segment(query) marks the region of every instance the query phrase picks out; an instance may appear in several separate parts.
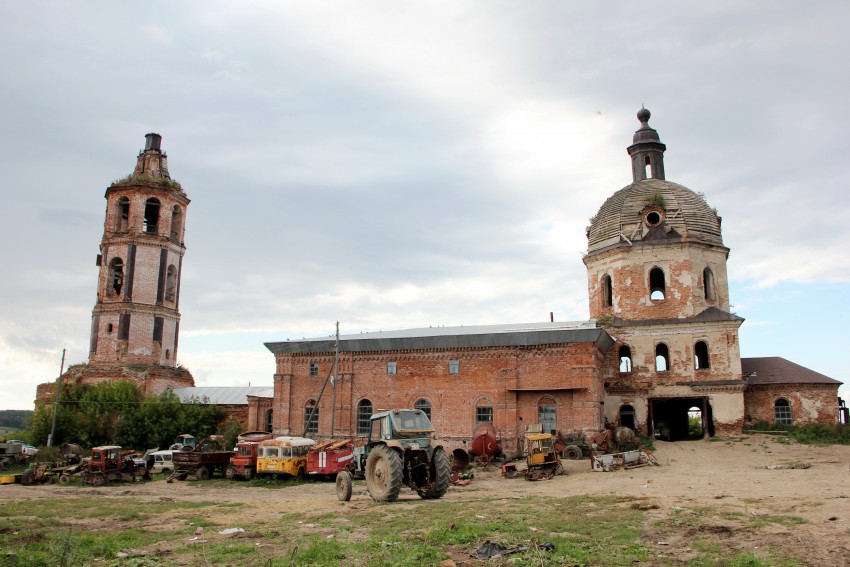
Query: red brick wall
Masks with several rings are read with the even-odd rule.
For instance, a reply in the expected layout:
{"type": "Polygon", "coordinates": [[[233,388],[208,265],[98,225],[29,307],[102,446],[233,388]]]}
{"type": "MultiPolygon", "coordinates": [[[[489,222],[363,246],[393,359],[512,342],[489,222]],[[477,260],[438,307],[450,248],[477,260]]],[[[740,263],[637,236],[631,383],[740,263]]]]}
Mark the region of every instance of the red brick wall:
{"type": "Polygon", "coordinates": [[[793,425],[803,425],[817,422],[826,423],[838,423],[838,385],[822,385],[789,384],[785,385],[754,385],[748,386],[745,392],[745,407],[747,423],[763,422],[774,423],[774,406],[777,399],[784,398],[790,402],[793,425]]]}

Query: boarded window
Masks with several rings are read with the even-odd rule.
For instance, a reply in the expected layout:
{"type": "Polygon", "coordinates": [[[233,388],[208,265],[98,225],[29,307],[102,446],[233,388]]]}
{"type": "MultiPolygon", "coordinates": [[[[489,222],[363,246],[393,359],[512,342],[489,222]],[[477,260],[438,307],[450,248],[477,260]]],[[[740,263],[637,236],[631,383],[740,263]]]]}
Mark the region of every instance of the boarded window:
{"type": "Polygon", "coordinates": [[[318,376],[319,371],[319,367],[317,362],[311,362],[309,368],[309,372],[310,376],[318,376]]]}
{"type": "Polygon", "coordinates": [[[706,267],[703,272],[703,276],[704,294],[705,299],[709,301],[714,301],[715,297],[714,286],[715,288],[713,272],[710,268],[706,267]]]}
{"type": "Polygon", "coordinates": [[[554,433],[557,429],[557,410],[556,405],[552,402],[546,401],[548,402],[541,402],[538,408],[538,421],[541,426],[542,433],[554,433]]]}
{"type": "Polygon", "coordinates": [[[304,415],[304,428],[307,434],[314,434],[318,433],[319,408],[316,405],[315,400],[309,400],[305,406],[304,415]]]}
{"type": "Polygon", "coordinates": [[[492,403],[488,400],[480,400],[476,407],[476,423],[488,422],[491,423],[493,422],[493,408],[492,403]]]}
{"type": "Polygon", "coordinates": [[[459,372],[459,360],[450,360],[449,363],[449,370],[450,374],[458,374],[459,372]]]}
{"type": "Polygon", "coordinates": [[[396,375],[397,369],[397,363],[395,362],[388,362],[387,365],[387,374],[390,375],[396,375]]]}
{"type": "Polygon", "coordinates": [[[610,275],[605,275],[602,279],[602,307],[611,307],[613,304],[613,297],[612,280],[610,275]]]}

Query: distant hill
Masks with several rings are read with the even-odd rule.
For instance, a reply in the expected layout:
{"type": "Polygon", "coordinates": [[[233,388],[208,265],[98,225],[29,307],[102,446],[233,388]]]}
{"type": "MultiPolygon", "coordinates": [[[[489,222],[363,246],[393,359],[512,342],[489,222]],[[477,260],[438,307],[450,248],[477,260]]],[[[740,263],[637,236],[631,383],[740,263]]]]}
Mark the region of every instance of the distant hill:
{"type": "Polygon", "coordinates": [[[23,429],[28,426],[29,421],[32,417],[34,412],[31,410],[0,410],[0,427],[23,429]]]}

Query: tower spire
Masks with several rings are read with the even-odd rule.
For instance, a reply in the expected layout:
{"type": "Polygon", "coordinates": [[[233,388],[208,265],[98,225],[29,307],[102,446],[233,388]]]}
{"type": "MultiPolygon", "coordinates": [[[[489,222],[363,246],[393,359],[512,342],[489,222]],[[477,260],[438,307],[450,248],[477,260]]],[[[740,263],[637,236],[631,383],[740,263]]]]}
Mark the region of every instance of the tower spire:
{"type": "Polygon", "coordinates": [[[640,128],[635,132],[632,145],[626,148],[632,160],[633,178],[635,182],[649,178],[665,179],[663,157],[666,147],[660,140],[657,131],[649,126],[648,122],[651,116],[650,111],[643,106],[637,113],[637,117],[641,124],[640,128]]]}

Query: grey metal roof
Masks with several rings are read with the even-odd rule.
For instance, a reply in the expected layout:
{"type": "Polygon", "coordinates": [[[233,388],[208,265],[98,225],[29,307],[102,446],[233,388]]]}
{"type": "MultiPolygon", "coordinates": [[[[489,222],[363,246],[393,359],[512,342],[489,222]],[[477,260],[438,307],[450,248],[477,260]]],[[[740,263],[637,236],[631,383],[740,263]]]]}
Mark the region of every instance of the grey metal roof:
{"type": "Polygon", "coordinates": [[[174,388],[173,391],[183,403],[195,398],[201,400],[207,399],[209,404],[216,405],[247,405],[247,396],[269,397],[273,397],[273,388],[265,386],[263,387],[192,387],[174,388]]]}
{"type": "MultiPolygon", "coordinates": [[[[384,351],[529,346],[581,342],[595,342],[605,351],[615,342],[604,330],[596,327],[594,320],[578,322],[554,322],[422,328],[374,332],[340,336],[339,352],[371,352],[384,351]]],[[[280,342],[268,342],[264,344],[272,353],[316,353],[333,352],[336,346],[333,335],[280,342]]]]}

